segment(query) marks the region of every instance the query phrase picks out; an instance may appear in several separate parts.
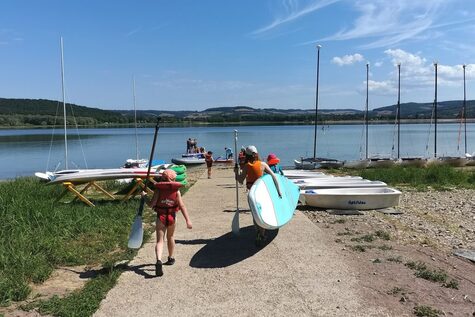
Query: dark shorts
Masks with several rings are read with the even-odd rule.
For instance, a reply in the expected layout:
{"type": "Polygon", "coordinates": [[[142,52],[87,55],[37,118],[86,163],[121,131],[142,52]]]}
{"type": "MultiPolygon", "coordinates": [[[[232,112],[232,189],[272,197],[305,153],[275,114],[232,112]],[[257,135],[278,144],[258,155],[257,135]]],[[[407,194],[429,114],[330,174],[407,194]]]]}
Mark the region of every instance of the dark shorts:
{"type": "Polygon", "coordinates": [[[212,162],[206,162],[206,164],[208,168],[211,167],[212,167],[212,162]]]}

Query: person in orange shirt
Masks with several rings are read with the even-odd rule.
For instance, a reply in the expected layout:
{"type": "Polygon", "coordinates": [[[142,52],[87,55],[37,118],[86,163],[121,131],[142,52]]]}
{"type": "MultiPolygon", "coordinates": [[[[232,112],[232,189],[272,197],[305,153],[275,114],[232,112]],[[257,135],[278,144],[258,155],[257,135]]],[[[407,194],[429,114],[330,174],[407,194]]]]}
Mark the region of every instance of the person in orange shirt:
{"type": "MultiPolygon", "coordinates": [[[[251,145],[245,148],[246,162],[240,172],[236,166],[234,170],[235,174],[235,178],[238,182],[242,184],[245,178],[246,182],[246,188],[249,190],[257,179],[263,176],[264,172],[271,175],[273,179],[277,189],[279,196],[282,196],[278,181],[275,175],[268,165],[260,160],[256,146],[251,145]]],[[[258,247],[262,245],[266,238],[266,231],[264,228],[258,227],[254,220],[254,224],[256,228],[256,244],[258,247]]]]}

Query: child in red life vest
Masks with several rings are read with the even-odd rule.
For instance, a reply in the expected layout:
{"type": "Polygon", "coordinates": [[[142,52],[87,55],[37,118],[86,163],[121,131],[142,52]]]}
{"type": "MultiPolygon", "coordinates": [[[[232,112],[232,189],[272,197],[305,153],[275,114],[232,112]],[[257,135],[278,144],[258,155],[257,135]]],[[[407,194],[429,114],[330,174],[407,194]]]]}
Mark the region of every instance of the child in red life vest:
{"type": "Polygon", "coordinates": [[[167,237],[168,256],[168,260],[164,265],[173,265],[175,262],[174,256],[175,242],[174,235],[176,224],[176,213],[181,210],[186,222],[187,229],[192,229],[192,224],[185,206],[182,199],[179,189],[183,184],[174,181],[176,178],[176,172],[167,168],[162,174],[162,181],[156,183],[156,189],[152,198],[148,205],[157,212],[156,229],[156,249],[155,247],[157,261],[155,267],[157,276],[162,276],[163,274],[161,258],[163,250],[165,232],[167,237]]]}
{"type": "Polygon", "coordinates": [[[208,175],[208,179],[212,178],[211,177],[211,171],[212,165],[214,160],[212,156],[213,152],[212,151],[208,151],[204,156],[205,157],[205,161],[207,165],[208,175]]]}

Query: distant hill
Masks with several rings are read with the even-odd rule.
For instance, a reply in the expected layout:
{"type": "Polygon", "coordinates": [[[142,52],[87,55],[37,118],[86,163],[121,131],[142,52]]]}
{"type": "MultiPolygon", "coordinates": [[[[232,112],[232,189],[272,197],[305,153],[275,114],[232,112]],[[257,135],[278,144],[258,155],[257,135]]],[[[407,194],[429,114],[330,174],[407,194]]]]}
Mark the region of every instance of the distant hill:
{"type": "MultiPolygon", "coordinates": [[[[295,109],[257,108],[245,106],[237,106],[235,107],[219,107],[209,108],[202,111],[150,110],[137,110],[137,119],[138,123],[152,123],[158,115],[166,122],[178,123],[185,122],[221,123],[234,122],[313,122],[315,113],[315,109],[295,109]]],[[[49,126],[55,124],[62,124],[62,102],[42,99],[12,99],[0,98],[0,126],[49,126]]],[[[71,104],[67,104],[68,124],[89,125],[129,124],[134,122],[134,112],[130,110],[105,110],[71,104]]],[[[364,116],[363,110],[347,109],[319,109],[319,120],[327,121],[362,120],[364,116]]],[[[433,103],[403,103],[401,107],[401,119],[431,119],[433,103]]],[[[461,100],[438,102],[438,118],[443,119],[459,119],[462,106],[461,100]]],[[[396,105],[392,105],[374,109],[369,112],[369,120],[393,120],[396,114],[396,105]]],[[[475,117],[475,101],[470,99],[467,103],[467,117],[471,118],[475,117]]]]}

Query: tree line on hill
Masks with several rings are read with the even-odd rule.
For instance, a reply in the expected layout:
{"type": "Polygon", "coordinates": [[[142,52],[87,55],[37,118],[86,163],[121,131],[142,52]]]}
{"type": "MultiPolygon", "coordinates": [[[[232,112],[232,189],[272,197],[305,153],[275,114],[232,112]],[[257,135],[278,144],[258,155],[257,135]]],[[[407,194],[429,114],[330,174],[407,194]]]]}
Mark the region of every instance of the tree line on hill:
{"type": "MultiPolygon", "coordinates": [[[[137,123],[142,124],[151,124],[156,122],[156,117],[160,116],[163,122],[179,124],[200,123],[235,123],[246,122],[253,123],[266,122],[313,123],[315,116],[315,109],[280,109],[270,108],[262,109],[241,106],[237,107],[221,107],[211,108],[201,111],[137,110],[137,123]]],[[[63,107],[61,102],[42,99],[14,99],[0,98],[0,127],[44,126],[63,125],[63,107]]],[[[130,110],[105,110],[71,104],[67,104],[67,124],[82,126],[127,125],[134,124],[134,112],[130,110]]],[[[319,109],[318,121],[360,121],[364,119],[364,111],[352,109],[319,109]]],[[[401,105],[401,119],[431,119],[433,106],[431,103],[406,103],[401,105]]],[[[462,117],[462,101],[447,101],[438,103],[438,119],[457,119],[462,117]]],[[[396,106],[392,105],[371,110],[368,115],[369,121],[394,120],[396,115],[396,106]]],[[[475,101],[471,100],[466,103],[467,118],[475,118],[475,101]]]]}

